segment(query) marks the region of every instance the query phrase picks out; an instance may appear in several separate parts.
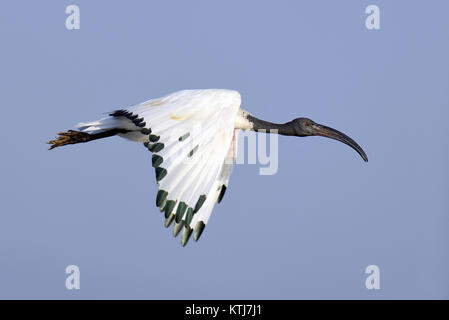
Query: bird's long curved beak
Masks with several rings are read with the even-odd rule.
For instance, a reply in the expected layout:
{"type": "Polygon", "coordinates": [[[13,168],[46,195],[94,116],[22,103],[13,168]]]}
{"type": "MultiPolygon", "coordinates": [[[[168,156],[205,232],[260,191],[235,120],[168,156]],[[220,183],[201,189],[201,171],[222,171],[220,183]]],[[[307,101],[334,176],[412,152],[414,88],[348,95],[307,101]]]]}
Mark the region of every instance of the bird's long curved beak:
{"type": "Polygon", "coordinates": [[[362,157],[365,162],[368,162],[368,158],[367,156],[361,147],[352,139],[343,133],[339,131],[329,127],[315,123],[315,124],[312,125],[313,129],[313,135],[317,135],[337,140],[344,143],[352,148],[362,157]]]}

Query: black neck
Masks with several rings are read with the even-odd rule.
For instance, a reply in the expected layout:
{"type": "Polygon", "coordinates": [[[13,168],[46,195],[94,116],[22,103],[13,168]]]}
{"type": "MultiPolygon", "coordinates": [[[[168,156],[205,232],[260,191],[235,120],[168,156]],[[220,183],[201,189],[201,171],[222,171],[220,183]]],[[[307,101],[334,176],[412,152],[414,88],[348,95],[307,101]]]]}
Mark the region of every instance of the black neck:
{"type": "Polygon", "coordinates": [[[285,135],[289,136],[296,135],[293,125],[291,122],[286,123],[282,124],[278,124],[262,120],[248,114],[247,118],[253,125],[252,131],[266,130],[269,134],[269,130],[277,130],[279,135],[285,135]]]}

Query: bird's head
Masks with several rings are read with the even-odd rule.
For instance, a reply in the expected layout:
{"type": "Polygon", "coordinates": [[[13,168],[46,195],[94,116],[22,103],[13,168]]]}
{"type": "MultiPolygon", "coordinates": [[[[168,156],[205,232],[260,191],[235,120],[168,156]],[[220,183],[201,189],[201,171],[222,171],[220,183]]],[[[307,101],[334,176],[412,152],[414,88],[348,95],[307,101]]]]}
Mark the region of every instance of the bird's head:
{"type": "Polygon", "coordinates": [[[316,123],[312,120],[307,118],[297,118],[290,122],[290,123],[294,130],[296,136],[304,137],[307,136],[321,136],[337,140],[346,144],[358,152],[365,162],[369,160],[362,148],[352,139],[343,133],[336,130],[332,128],[316,123]]]}

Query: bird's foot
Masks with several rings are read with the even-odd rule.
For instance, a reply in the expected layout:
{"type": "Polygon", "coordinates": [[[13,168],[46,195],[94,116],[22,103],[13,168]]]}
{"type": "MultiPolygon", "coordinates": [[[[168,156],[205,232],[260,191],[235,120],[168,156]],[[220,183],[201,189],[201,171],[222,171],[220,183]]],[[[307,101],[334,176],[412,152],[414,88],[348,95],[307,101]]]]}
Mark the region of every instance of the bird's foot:
{"type": "Polygon", "coordinates": [[[62,132],[58,133],[59,136],[54,140],[52,140],[46,143],[51,145],[49,149],[50,150],[56,147],[65,146],[63,145],[73,144],[90,141],[90,136],[88,133],[79,131],[71,130],[67,131],[69,132],[62,132]]]}

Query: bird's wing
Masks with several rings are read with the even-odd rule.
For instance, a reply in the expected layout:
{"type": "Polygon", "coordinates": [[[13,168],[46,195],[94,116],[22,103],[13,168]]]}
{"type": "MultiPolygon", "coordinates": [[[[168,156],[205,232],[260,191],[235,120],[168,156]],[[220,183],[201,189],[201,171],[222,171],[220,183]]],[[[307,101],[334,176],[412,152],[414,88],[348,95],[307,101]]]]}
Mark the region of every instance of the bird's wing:
{"type": "MultiPolygon", "coordinates": [[[[184,220],[184,225],[188,224],[191,229],[193,229],[194,234],[193,235],[195,240],[198,240],[202,232],[210,217],[215,204],[216,202],[220,203],[223,197],[227,187],[231,173],[234,162],[235,163],[237,151],[237,146],[238,130],[233,130],[232,136],[226,153],[224,159],[219,167],[218,171],[214,172],[214,176],[217,172],[219,174],[213,180],[212,188],[208,189],[208,193],[200,210],[195,215],[195,209],[191,222],[188,222],[190,218],[188,215],[185,219],[188,219],[187,224],[184,220]]],[[[189,228],[183,228],[182,241],[184,241],[184,237],[188,236],[189,228]]]]}
{"type": "Polygon", "coordinates": [[[219,193],[218,197],[217,202],[220,203],[224,195],[227,188],[233,165],[235,163],[237,156],[238,144],[238,140],[239,130],[235,129],[228,152],[223,163],[223,166],[220,173],[219,180],[219,193]]]}
{"type": "Polygon", "coordinates": [[[155,168],[159,188],[156,199],[156,204],[165,214],[167,228],[175,220],[173,232],[175,236],[182,230],[181,242],[184,246],[193,232],[195,241],[199,238],[209,218],[215,203],[222,196],[229,178],[231,165],[225,163],[229,157],[229,150],[234,148],[234,121],[240,105],[240,96],[237,91],[211,89],[213,90],[189,90],[181,91],[159,99],[154,99],[122,111],[122,116],[119,110],[115,112],[116,117],[126,117],[142,128],[140,133],[146,137],[144,144],[152,153],[152,163],[155,168]]]}

